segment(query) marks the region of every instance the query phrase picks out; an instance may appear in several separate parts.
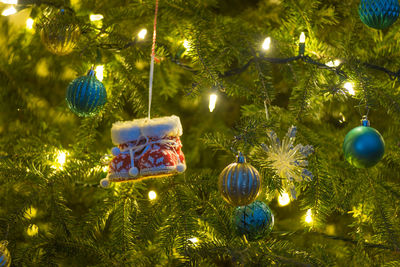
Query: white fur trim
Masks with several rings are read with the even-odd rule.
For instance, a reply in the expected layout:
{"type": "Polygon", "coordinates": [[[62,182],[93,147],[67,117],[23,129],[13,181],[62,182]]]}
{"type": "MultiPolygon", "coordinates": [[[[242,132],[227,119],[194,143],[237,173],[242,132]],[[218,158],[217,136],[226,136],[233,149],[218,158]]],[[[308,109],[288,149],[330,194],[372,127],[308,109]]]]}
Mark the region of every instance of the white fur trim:
{"type": "Polygon", "coordinates": [[[181,136],[183,132],[182,127],[179,116],[171,115],[173,116],[157,118],[149,120],[145,120],[142,129],[142,133],[144,136],[153,137],[157,137],[161,138],[167,136],[181,136]]]}
{"type": "Polygon", "coordinates": [[[140,120],[127,121],[121,122],[117,122],[113,124],[111,130],[111,134],[112,142],[117,145],[136,140],[141,136],[141,132],[140,128],[143,123],[143,119],[138,119],[140,120]]]}

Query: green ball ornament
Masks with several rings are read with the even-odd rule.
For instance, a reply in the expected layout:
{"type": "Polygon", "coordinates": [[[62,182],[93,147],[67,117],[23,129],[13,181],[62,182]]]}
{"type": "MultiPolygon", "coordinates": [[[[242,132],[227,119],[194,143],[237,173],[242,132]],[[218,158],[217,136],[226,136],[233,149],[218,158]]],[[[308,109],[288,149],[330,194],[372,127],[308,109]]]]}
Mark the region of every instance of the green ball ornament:
{"type": "Polygon", "coordinates": [[[382,29],[386,28],[390,26],[398,19],[400,10],[400,6],[398,0],[361,0],[359,6],[358,10],[361,21],[368,26],[377,29],[382,29]]]}
{"type": "Polygon", "coordinates": [[[254,167],[247,163],[245,157],[240,153],[237,157],[237,162],[233,163],[229,165],[223,170],[219,176],[218,187],[221,194],[224,200],[230,204],[236,206],[242,206],[247,205],[254,201],[257,197],[260,191],[261,183],[260,176],[258,172],[254,167]]]}
{"type": "Polygon", "coordinates": [[[385,149],[385,145],[384,140],[380,133],[375,129],[369,126],[369,122],[365,117],[362,121],[362,126],[357,127],[351,130],[346,136],[343,143],[343,149],[344,155],[347,161],[352,165],[358,168],[368,168],[373,166],[377,164],[382,158],[384,154],[385,149]]]}
{"type": "Polygon", "coordinates": [[[70,83],[67,89],[66,98],[67,103],[69,107],[73,112],[79,116],[89,117],[94,115],[98,113],[105,104],[107,100],[107,94],[104,85],[95,77],[95,73],[93,68],[88,72],[87,76],[83,76],[76,79],[70,83]]]}
{"type": "Polygon", "coordinates": [[[8,242],[7,241],[3,241],[1,242],[0,243],[0,267],[9,267],[11,264],[11,257],[9,252],[6,246],[7,246],[8,242]]]}
{"type": "Polygon", "coordinates": [[[266,204],[258,200],[246,206],[237,207],[233,214],[233,223],[236,229],[237,234],[241,235],[245,235],[248,240],[253,241],[261,238],[267,235],[272,231],[274,224],[274,216],[270,209],[266,204]]]}

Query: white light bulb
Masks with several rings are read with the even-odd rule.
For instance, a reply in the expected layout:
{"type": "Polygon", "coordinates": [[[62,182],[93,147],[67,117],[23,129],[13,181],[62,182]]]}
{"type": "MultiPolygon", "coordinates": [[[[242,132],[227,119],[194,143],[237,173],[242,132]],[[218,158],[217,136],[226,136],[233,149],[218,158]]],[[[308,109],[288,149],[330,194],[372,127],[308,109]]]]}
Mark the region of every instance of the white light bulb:
{"type": "Polygon", "coordinates": [[[284,206],[288,205],[291,201],[288,193],[287,192],[283,192],[283,193],[279,195],[278,200],[279,207],[280,206],[284,206]]]}
{"type": "Polygon", "coordinates": [[[147,29],[142,29],[138,34],[139,39],[144,39],[147,34],[147,29]]]}
{"type": "Polygon", "coordinates": [[[33,28],[34,20],[32,18],[28,18],[26,21],[26,27],[28,30],[32,30],[33,28]]]}
{"type": "Polygon", "coordinates": [[[154,200],[158,197],[157,196],[156,192],[152,190],[153,191],[149,191],[148,196],[150,200],[154,200]]]}
{"type": "Polygon", "coordinates": [[[63,170],[63,167],[66,161],[66,157],[68,153],[64,151],[58,151],[57,153],[56,160],[52,166],[54,169],[59,170],[63,170]]]}
{"type": "Polygon", "coordinates": [[[0,2],[1,2],[5,4],[18,4],[18,0],[1,0],[0,2]]]}
{"type": "Polygon", "coordinates": [[[96,77],[99,81],[103,81],[104,75],[103,76],[104,72],[104,65],[97,65],[95,69],[96,77]]]}
{"type": "Polygon", "coordinates": [[[326,65],[329,67],[338,67],[341,63],[341,61],[337,59],[336,60],[327,62],[326,65]]]}
{"type": "Polygon", "coordinates": [[[190,42],[188,40],[184,40],[183,45],[186,50],[189,50],[190,48],[190,42]]]}
{"type": "Polygon", "coordinates": [[[14,14],[18,12],[17,11],[14,6],[12,6],[8,8],[3,11],[2,14],[4,16],[9,16],[14,14]]]}
{"type": "Polygon", "coordinates": [[[210,112],[214,112],[213,111],[215,108],[217,99],[217,95],[215,93],[211,93],[213,94],[210,94],[209,104],[209,108],[210,112]]]}
{"type": "Polygon", "coordinates": [[[104,18],[102,14],[91,14],[90,16],[90,20],[93,21],[99,21],[103,19],[104,18]]]}
{"type": "Polygon", "coordinates": [[[345,88],[347,92],[351,95],[355,95],[354,86],[355,85],[351,82],[346,82],[343,87],[344,87],[344,90],[345,88]]]}
{"type": "Polygon", "coordinates": [[[306,37],[304,32],[301,32],[300,38],[299,42],[301,43],[305,43],[306,37]]]}
{"type": "Polygon", "coordinates": [[[270,49],[271,39],[272,38],[269,37],[265,38],[265,39],[262,45],[263,50],[268,50],[270,49]]]}
{"type": "Polygon", "coordinates": [[[193,242],[191,243],[195,244],[199,242],[198,238],[195,237],[193,238],[188,239],[188,241],[193,242]]]}
{"type": "Polygon", "coordinates": [[[312,214],[312,210],[310,209],[308,209],[306,213],[305,221],[306,223],[311,224],[313,221],[312,214]]]}

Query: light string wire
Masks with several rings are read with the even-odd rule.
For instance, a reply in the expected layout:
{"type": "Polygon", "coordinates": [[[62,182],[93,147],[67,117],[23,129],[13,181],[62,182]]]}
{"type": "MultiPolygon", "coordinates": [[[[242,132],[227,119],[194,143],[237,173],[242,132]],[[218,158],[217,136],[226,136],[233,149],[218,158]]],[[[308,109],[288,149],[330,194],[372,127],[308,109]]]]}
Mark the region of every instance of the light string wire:
{"type": "Polygon", "coordinates": [[[149,95],[148,114],[148,118],[150,121],[151,116],[151,112],[152,94],[153,88],[154,68],[155,52],[156,38],[157,20],[158,10],[158,6],[159,0],[156,0],[155,11],[154,21],[153,30],[153,38],[152,47],[151,62],[150,67],[149,86],[149,95]]]}

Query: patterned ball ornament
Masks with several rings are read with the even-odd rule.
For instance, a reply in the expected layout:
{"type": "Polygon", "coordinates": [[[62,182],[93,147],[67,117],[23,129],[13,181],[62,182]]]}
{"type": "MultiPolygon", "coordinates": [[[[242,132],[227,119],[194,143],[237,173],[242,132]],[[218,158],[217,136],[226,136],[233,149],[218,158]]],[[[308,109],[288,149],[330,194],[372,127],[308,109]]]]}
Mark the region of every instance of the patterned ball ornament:
{"type": "Polygon", "coordinates": [[[237,158],[237,162],[231,164],[226,167],[220,174],[218,184],[219,190],[221,194],[225,201],[232,205],[237,206],[242,206],[247,205],[254,201],[257,197],[260,191],[261,183],[260,176],[258,172],[254,167],[247,163],[245,158],[240,152],[237,158]]]}
{"type": "Polygon", "coordinates": [[[95,72],[92,68],[86,76],[79,77],[70,83],[67,89],[66,98],[67,103],[69,107],[73,112],[79,116],[86,116],[84,117],[92,116],[98,113],[107,101],[107,95],[106,90],[104,86],[95,76],[95,72]]]}
{"type": "Polygon", "coordinates": [[[368,168],[373,166],[377,164],[382,158],[384,154],[385,148],[385,144],[383,138],[379,132],[375,129],[369,126],[369,122],[366,116],[362,120],[362,126],[357,127],[351,130],[346,136],[344,140],[343,147],[344,155],[347,161],[352,165],[358,168],[368,168]]]}
{"type": "Polygon", "coordinates": [[[397,20],[399,16],[400,8],[398,0],[361,0],[359,7],[359,15],[362,22],[368,26],[377,29],[384,29],[390,26],[397,20]]]}
{"type": "Polygon", "coordinates": [[[237,234],[241,235],[245,235],[247,239],[251,241],[259,239],[267,235],[272,231],[274,224],[274,216],[271,211],[269,207],[264,203],[258,200],[246,206],[237,207],[233,214],[233,222],[236,229],[237,234]]]}
{"type": "Polygon", "coordinates": [[[61,11],[55,12],[50,13],[49,17],[45,18],[42,24],[40,35],[42,43],[44,44],[48,51],[54,54],[59,55],[66,55],[72,52],[76,45],[79,39],[80,35],[80,30],[78,25],[74,22],[74,18],[71,14],[67,14],[63,9],[61,11]]]}
{"type": "Polygon", "coordinates": [[[9,267],[11,264],[11,257],[9,252],[6,246],[7,246],[8,242],[7,241],[4,241],[0,242],[0,266],[3,267],[9,267]]]}

